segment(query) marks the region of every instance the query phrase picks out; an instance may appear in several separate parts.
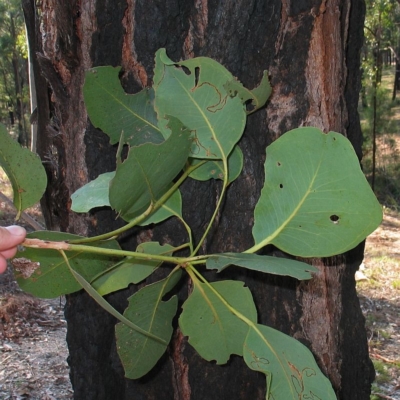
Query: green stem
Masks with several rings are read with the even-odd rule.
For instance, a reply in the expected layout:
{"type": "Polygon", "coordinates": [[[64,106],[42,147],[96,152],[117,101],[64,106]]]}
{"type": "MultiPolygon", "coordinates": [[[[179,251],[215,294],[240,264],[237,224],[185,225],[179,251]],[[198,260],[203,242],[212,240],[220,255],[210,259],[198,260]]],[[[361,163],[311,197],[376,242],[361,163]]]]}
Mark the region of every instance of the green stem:
{"type": "Polygon", "coordinates": [[[250,253],[254,253],[267,245],[268,243],[266,244],[262,243],[258,243],[260,244],[255,245],[248,249],[242,252],[247,254],[250,253]]]}
{"type": "Polygon", "coordinates": [[[68,250],[88,253],[101,254],[112,255],[124,257],[130,257],[142,260],[152,260],[164,262],[168,262],[176,264],[181,264],[182,260],[180,257],[166,256],[136,252],[114,249],[107,249],[96,247],[81,245],[69,244],[68,250]]]}
{"type": "MultiPolygon", "coordinates": [[[[188,234],[189,240],[188,246],[185,247],[189,247],[190,254],[193,254],[193,241],[191,229],[190,227],[182,217],[177,215],[177,216],[182,223],[185,227],[186,230],[188,234]]],[[[177,247],[176,249],[178,249],[177,247]]]]}
{"type": "Polygon", "coordinates": [[[227,159],[226,157],[222,160],[223,162],[224,174],[224,178],[222,190],[220,194],[220,196],[213,214],[211,219],[203,235],[194,251],[190,254],[193,255],[197,254],[208,234],[218,213],[223,201],[224,197],[228,184],[228,166],[227,159]]]}
{"type": "MultiPolygon", "coordinates": [[[[180,265],[209,258],[209,255],[190,257],[181,257],[167,256],[122,250],[97,247],[78,244],[73,244],[65,242],[56,242],[37,239],[25,239],[21,246],[32,248],[51,249],[55,250],[72,251],[113,256],[122,257],[129,257],[141,260],[150,260],[173,263],[173,264],[180,265]]],[[[189,245],[185,243],[181,248],[187,247],[189,245]]]]}
{"type": "Polygon", "coordinates": [[[187,243],[180,245],[181,246],[174,247],[174,252],[184,249],[191,246],[191,243],[187,243]]]}
{"type": "Polygon", "coordinates": [[[200,259],[196,261],[190,261],[190,264],[195,265],[201,265],[206,263],[207,259],[200,259]]]}
{"type": "MultiPolygon", "coordinates": [[[[105,270],[101,271],[101,272],[91,278],[90,282],[91,286],[96,280],[116,269],[126,262],[127,261],[123,259],[105,270]]],[[[185,248],[189,247],[189,242],[178,247],[173,250],[174,252],[185,248]]],[[[163,253],[158,254],[160,255],[171,253],[171,251],[167,251],[163,253]]],[[[157,267],[160,267],[162,264],[162,262],[160,262],[157,267]]],[[[132,265],[133,269],[136,266],[132,265]]]]}
{"type": "Polygon", "coordinates": [[[154,210],[153,204],[151,204],[146,211],[127,224],[122,227],[110,232],[100,235],[88,238],[84,238],[80,239],[72,240],[68,243],[75,244],[91,243],[93,242],[105,240],[116,237],[138,224],[147,218],[154,210]]]}
{"type": "Polygon", "coordinates": [[[197,165],[189,167],[185,170],[181,176],[165,194],[158,200],[154,204],[150,204],[147,210],[126,225],[113,231],[100,235],[88,238],[77,239],[69,242],[72,244],[78,244],[89,243],[98,241],[105,240],[118,236],[124,232],[137,225],[144,221],[148,217],[154,212],[158,210],[179,187],[188,176],[196,169],[205,163],[206,161],[202,162],[197,165]]]}
{"type": "MultiPolygon", "coordinates": [[[[190,253],[191,255],[193,252],[193,242],[191,229],[190,227],[182,217],[182,216],[177,213],[173,210],[168,207],[164,206],[164,208],[181,221],[181,222],[184,226],[187,232],[189,238],[189,242],[183,247],[189,247],[190,253]]],[[[174,251],[176,251],[181,248],[179,247],[174,251]]]]}
{"type": "Polygon", "coordinates": [[[194,261],[205,260],[210,257],[208,255],[204,256],[186,257],[181,257],[167,256],[145,253],[114,249],[108,249],[96,247],[81,245],[67,244],[69,248],[65,250],[74,251],[91,253],[98,254],[102,254],[119,256],[124,257],[130,257],[135,258],[141,260],[148,260],[166,262],[172,263],[178,265],[189,263],[194,261]]]}

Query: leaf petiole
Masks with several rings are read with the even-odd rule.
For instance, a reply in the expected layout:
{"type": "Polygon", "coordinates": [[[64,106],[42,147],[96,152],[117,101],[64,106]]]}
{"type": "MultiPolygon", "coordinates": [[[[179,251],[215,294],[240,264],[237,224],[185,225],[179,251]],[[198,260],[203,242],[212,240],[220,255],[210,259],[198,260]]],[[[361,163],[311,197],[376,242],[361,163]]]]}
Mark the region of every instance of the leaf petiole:
{"type": "Polygon", "coordinates": [[[126,225],[113,231],[100,235],[88,238],[84,238],[80,239],[72,240],[68,243],[74,244],[78,244],[89,243],[115,238],[124,232],[135,226],[144,220],[156,210],[153,204],[150,204],[146,211],[137,217],[126,225]]]}
{"type": "Polygon", "coordinates": [[[220,209],[229,182],[228,173],[228,168],[227,157],[224,157],[222,161],[223,161],[224,175],[223,185],[217,204],[213,214],[209,223],[203,235],[194,251],[190,254],[193,255],[197,254],[208,234],[220,209]]]}

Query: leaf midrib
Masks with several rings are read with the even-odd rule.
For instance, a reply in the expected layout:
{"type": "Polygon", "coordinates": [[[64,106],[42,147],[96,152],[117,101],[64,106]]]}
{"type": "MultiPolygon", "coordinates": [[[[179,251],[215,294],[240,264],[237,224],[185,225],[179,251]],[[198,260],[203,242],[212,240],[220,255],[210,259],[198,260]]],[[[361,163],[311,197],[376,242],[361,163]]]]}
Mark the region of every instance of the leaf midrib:
{"type": "Polygon", "coordinates": [[[105,92],[120,105],[130,113],[138,119],[144,123],[147,124],[157,131],[161,133],[160,129],[149,121],[145,119],[128,107],[117,97],[108,90],[107,91],[106,86],[101,85],[98,81],[97,83],[98,87],[99,87],[105,91],[103,92],[105,92]]]}
{"type": "MultiPolygon", "coordinates": [[[[227,159],[227,155],[225,155],[224,151],[218,139],[214,129],[209,120],[198,103],[191,94],[186,88],[183,84],[179,78],[180,77],[175,74],[177,81],[187,95],[191,100],[194,105],[197,109],[202,117],[205,121],[210,131],[215,142],[216,143],[223,158],[222,157],[223,160],[227,159]]],[[[216,86],[214,85],[209,84],[214,87],[216,86]]]]}
{"type": "Polygon", "coordinates": [[[297,214],[300,209],[303,205],[307,199],[310,193],[316,179],[322,163],[323,156],[321,156],[319,160],[318,167],[317,167],[308,187],[304,195],[292,212],[273,233],[259,243],[258,243],[250,249],[247,250],[243,253],[253,252],[273,242],[274,239],[281,233],[297,214]]]}

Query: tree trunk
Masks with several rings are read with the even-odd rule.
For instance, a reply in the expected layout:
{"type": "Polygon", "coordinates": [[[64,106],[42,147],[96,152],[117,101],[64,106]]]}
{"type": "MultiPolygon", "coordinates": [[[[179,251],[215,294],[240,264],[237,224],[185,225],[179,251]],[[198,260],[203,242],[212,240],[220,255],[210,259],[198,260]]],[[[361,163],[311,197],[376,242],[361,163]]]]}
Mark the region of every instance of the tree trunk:
{"type": "MultiPolygon", "coordinates": [[[[43,203],[48,228],[86,235],[98,234],[115,228],[117,223],[112,212],[102,210],[89,215],[77,215],[69,211],[69,197],[77,189],[100,174],[115,169],[115,148],[109,145],[108,138],[89,123],[83,103],[82,88],[85,70],[93,66],[105,65],[122,66],[121,80],[127,92],[135,92],[151,84],[155,50],[165,47],[170,58],[176,60],[202,55],[214,58],[223,64],[248,87],[255,87],[265,69],[270,71],[273,93],[266,108],[251,116],[240,144],[245,157],[244,173],[230,187],[222,215],[206,246],[208,251],[242,251],[252,245],[252,214],[263,184],[265,147],[286,131],[299,126],[313,125],[326,131],[335,130],[348,136],[360,157],[362,137],[357,112],[358,95],[360,87],[360,53],[364,13],[364,0],[239,0],[235,1],[179,0],[118,0],[44,1],[23,0],[25,14],[30,16],[30,44],[37,56],[34,66],[35,80],[45,76],[48,86],[37,84],[38,108],[38,150],[46,164],[50,183],[43,203]]],[[[259,310],[260,321],[295,337],[310,347],[322,369],[330,379],[340,399],[369,399],[370,385],[374,375],[368,352],[364,322],[355,289],[354,274],[363,258],[363,245],[348,253],[328,259],[312,259],[321,272],[310,281],[300,283],[293,279],[234,270],[221,273],[222,277],[245,280],[252,292],[259,310]]],[[[66,308],[71,374],[76,399],[94,400],[123,399],[265,399],[265,382],[262,376],[248,369],[240,358],[233,357],[227,366],[218,366],[201,359],[178,331],[169,349],[151,373],[138,381],[126,380],[116,351],[114,337],[114,319],[101,309],[83,292],[68,296],[66,308]]],[[[191,226],[196,237],[200,237],[219,192],[219,184],[193,182],[183,185],[184,216],[191,226]]],[[[122,239],[121,245],[133,250],[139,242],[151,240],[163,242],[167,238],[176,238],[176,244],[184,234],[181,227],[171,219],[153,230],[141,229],[122,239]]],[[[107,297],[120,312],[126,305],[128,296],[135,288],[107,297]]],[[[184,285],[179,294],[182,299],[187,296],[188,288],[184,285]]],[[[152,280],[160,280],[160,272],[152,280]]]]}

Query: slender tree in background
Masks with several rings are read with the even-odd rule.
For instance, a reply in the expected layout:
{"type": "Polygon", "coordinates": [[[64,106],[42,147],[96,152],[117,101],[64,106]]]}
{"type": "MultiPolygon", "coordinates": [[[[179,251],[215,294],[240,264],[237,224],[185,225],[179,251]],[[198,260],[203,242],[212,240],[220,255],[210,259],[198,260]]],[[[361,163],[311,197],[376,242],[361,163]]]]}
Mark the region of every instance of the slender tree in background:
{"type": "Polygon", "coordinates": [[[371,115],[369,119],[370,128],[364,130],[364,134],[368,140],[372,142],[372,154],[371,185],[373,190],[375,190],[375,185],[377,165],[377,143],[379,134],[388,133],[384,131],[386,127],[382,123],[388,115],[383,115],[385,109],[381,103],[384,102],[380,89],[383,68],[389,61],[394,60],[396,65],[396,70],[393,88],[392,100],[395,100],[397,91],[400,84],[400,59],[398,59],[400,34],[399,30],[400,16],[400,7],[397,1],[393,0],[368,0],[366,9],[364,55],[363,60],[364,79],[363,83],[365,93],[368,93],[369,100],[363,101],[365,107],[371,105],[371,115]]]}
{"type": "Polygon", "coordinates": [[[27,112],[29,112],[29,87],[27,71],[27,50],[23,14],[19,0],[0,0],[0,63],[1,75],[0,80],[1,112],[1,117],[4,122],[14,127],[20,143],[25,146],[29,146],[29,126],[27,112]]]}
{"type": "MultiPolygon", "coordinates": [[[[305,1],[239,0],[234,2],[197,0],[121,0],[110,2],[102,0],[61,1],[53,0],[23,0],[31,53],[37,90],[38,128],[38,150],[47,167],[49,187],[42,204],[48,229],[66,231],[89,236],[113,229],[120,223],[110,211],[101,210],[82,216],[69,212],[70,195],[85,183],[114,168],[116,149],[109,145],[108,138],[89,123],[83,102],[82,88],[86,69],[94,66],[105,65],[122,66],[121,81],[126,91],[131,93],[151,84],[155,50],[165,47],[170,58],[176,60],[205,55],[221,62],[248,87],[254,87],[266,68],[270,73],[273,93],[266,108],[251,116],[240,144],[245,158],[244,172],[231,186],[224,205],[224,213],[215,225],[211,237],[204,245],[208,251],[241,251],[252,246],[252,214],[263,183],[265,147],[287,130],[304,125],[311,125],[345,134],[354,144],[357,154],[361,153],[361,134],[357,110],[358,94],[360,87],[360,53],[363,37],[364,2],[360,0],[305,1]]],[[[364,322],[355,289],[354,274],[363,258],[363,245],[348,253],[328,259],[315,259],[311,262],[321,271],[311,281],[299,283],[293,279],[232,270],[222,276],[246,281],[257,303],[261,322],[290,334],[310,347],[322,369],[330,379],[340,399],[368,399],[374,372],[369,358],[364,322]]],[[[175,335],[172,345],[153,371],[138,381],[126,380],[115,348],[114,331],[115,320],[101,309],[84,292],[68,296],[66,308],[71,374],[76,399],[249,399],[265,399],[265,383],[263,377],[247,369],[241,359],[233,357],[228,365],[222,367],[205,362],[191,348],[179,332],[175,335]]],[[[201,186],[194,181],[185,183],[183,190],[184,217],[190,224],[196,237],[201,236],[219,195],[220,185],[213,181],[201,186]]],[[[186,235],[180,225],[170,219],[154,229],[136,229],[120,241],[126,249],[135,249],[138,243],[150,240],[168,242],[172,236],[178,241],[186,235]]],[[[122,312],[127,304],[127,298],[137,287],[107,297],[113,306],[122,312]]],[[[179,296],[186,296],[191,286],[186,284],[180,288],[179,296]]],[[[152,279],[159,280],[164,274],[159,270],[152,279]]]]}

